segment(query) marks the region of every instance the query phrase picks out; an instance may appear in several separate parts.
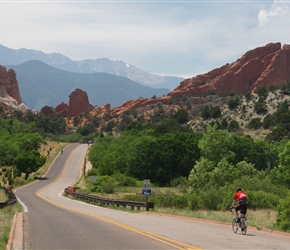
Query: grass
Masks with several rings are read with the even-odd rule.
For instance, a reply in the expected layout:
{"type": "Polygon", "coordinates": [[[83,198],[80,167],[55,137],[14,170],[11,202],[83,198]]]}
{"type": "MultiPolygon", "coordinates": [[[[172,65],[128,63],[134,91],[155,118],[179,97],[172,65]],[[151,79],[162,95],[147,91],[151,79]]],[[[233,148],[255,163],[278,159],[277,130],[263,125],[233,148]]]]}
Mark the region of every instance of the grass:
{"type": "Polygon", "coordinates": [[[22,208],[20,204],[16,204],[4,208],[0,210],[0,219],[1,223],[0,232],[0,249],[5,249],[9,239],[9,236],[13,220],[14,215],[17,211],[18,212],[22,211],[22,208]]]}
{"type": "MultiPolygon", "coordinates": [[[[154,212],[195,218],[211,220],[215,221],[226,222],[231,223],[235,215],[228,210],[226,211],[193,210],[186,209],[168,208],[160,207],[155,205],[155,209],[150,211],[154,212]]],[[[134,197],[141,194],[142,187],[119,187],[119,186],[114,189],[114,193],[110,194],[100,193],[94,193],[89,191],[93,188],[93,184],[90,181],[88,176],[83,176],[77,183],[75,186],[79,189],[77,192],[89,193],[95,195],[112,199],[121,199],[126,196],[130,195],[134,197]]],[[[247,216],[247,221],[249,226],[255,227],[259,230],[265,228],[272,230],[278,230],[275,226],[277,212],[273,210],[268,209],[254,210],[248,209],[247,216]]],[[[159,192],[165,194],[174,192],[175,193],[180,193],[176,188],[152,187],[155,192],[159,192]]],[[[110,208],[118,209],[124,210],[118,207],[108,206],[110,208]]],[[[125,211],[137,212],[128,209],[125,211]]]]}
{"type": "MultiPolygon", "coordinates": [[[[185,210],[166,208],[159,208],[157,207],[155,212],[168,214],[184,216],[188,217],[204,219],[223,222],[232,222],[235,214],[228,211],[220,211],[198,210],[197,211],[191,210],[185,210]]],[[[268,209],[262,210],[251,210],[249,209],[247,213],[247,220],[248,226],[256,227],[259,230],[263,228],[274,230],[275,226],[274,225],[276,221],[276,211],[268,209]]]]}
{"type": "Polygon", "coordinates": [[[0,188],[0,202],[5,202],[8,198],[4,190],[5,189],[0,188]]]}

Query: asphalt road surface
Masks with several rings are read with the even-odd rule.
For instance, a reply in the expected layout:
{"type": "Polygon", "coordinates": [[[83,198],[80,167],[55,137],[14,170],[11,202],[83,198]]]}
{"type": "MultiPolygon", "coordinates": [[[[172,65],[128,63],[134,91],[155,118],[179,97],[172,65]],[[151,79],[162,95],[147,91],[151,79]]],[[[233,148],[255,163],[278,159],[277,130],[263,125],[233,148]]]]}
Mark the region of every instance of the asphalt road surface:
{"type": "Polygon", "coordinates": [[[55,160],[44,179],[22,188],[16,191],[16,195],[24,207],[24,240],[25,248],[34,250],[43,249],[161,249],[277,249],[290,249],[290,237],[269,233],[261,232],[249,228],[246,235],[234,234],[229,224],[221,224],[181,217],[168,216],[145,212],[137,213],[125,212],[88,204],[63,197],[62,193],[65,188],[75,183],[81,173],[81,168],[84,163],[84,157],[88,148],[88,144],[71,144],[55,160]]]}

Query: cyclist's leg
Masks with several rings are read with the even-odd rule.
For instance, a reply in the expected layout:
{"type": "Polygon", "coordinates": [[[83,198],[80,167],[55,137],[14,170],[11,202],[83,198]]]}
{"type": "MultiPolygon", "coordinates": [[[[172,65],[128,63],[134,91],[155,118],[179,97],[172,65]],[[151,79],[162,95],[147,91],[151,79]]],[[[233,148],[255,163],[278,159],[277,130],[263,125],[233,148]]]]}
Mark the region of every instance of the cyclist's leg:
{"type": "Polygon", "coordinates": [[[239,214],[238,211],[241,210],[241,206],[239,205],[235,207],[236,217],[237,222],[240,222],[239,214]]]}
{"type": "Polygon", "coordinates": [[[247,204],[242,204],[240,205],[241,209],[240,207],[240,213],[244,216],[242,217],[246,217],[247,209],[247,204]]]}

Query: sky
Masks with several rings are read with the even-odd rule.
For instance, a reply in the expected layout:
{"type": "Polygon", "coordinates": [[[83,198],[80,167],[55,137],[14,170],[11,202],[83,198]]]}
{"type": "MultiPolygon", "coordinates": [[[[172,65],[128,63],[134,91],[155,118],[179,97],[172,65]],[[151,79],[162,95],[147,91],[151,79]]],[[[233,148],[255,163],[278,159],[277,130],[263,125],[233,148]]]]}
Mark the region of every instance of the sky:
{"type": "Polygon", "coordinates": [[[0,44],[12,49],[18,49],[22,48],[38,50],[48,54],[54,52],[63,54],[73,60],[108,58],[112,60],[120,60],[153,74],[177,76],[188,78],[201,74],[235,61],[248,51],[273,42],[281,42],[281,44],[290,44],[290,1],[240,1],[236,0],[186,1],[145,0],[141,1],[126,0],[106,1],[12,1],[0,1],[0,44]]]}

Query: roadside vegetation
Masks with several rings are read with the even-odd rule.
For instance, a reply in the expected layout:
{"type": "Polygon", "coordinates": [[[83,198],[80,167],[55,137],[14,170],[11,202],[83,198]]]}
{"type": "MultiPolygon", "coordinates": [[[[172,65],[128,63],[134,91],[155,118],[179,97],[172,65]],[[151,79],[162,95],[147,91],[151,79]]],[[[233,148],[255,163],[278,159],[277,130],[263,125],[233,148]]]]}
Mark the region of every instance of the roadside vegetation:
{"type": "Polygon", "coordinates": [[[5,202],[7,199],[8,198],[5,192],[5,190],[0,188],[0,202],[5,202]]]}
{"type": "MultiPolygon", "coordinates": [[[[279,91],[285,95],[282,99],[277,96],[277,89],[260,89],[254,97],[250,94],[240,95],[233,94],[222,98],[223,102],[219,105],[216,93],[209,97],[217,102],[192,108],[191,98],[186,97],[170,101],[170,113],[163,104],[154,105],[149,115],[139,114],[135,109],[116,118],[109,112],[101,118],[93,118],[88,111],[72,120],[74,124],[67,125],[63,116],[47,117],[29,112],[23,113],[0,105],[0,185],[4,187],[10,185],[14,188],[22,186],[43,176],[57,154],[70,142],[86,143],[89,139],[93,142],[87,157],[92,166],[76,185],[78,191],[112,198],[137,201],[146,199],[141,195],[144,179],[149,179],[152,192],[149,200],[155,204],[154,212],[175,214],[230,222],[233,216],[228,210],[235,189],[238,185],[247,193],[249,201],[248,223],[258,228],[263,227],[290,232],[290,158],[290,112],[287,97],[290,90],[290,83],[279,91]],[[97,178],[91,183],[92,176],[97,178]]],[[[12,214],[19,209],[19,205],[0,210],[1,219],[7,217],[7,226],[11,225],[12,214]]],[[[6,242],[7,238],[4,233],[0,241],[6,242]]]]}
{"type": "Polygon", "coordinates": [[[18,212],[22,211],[21,205],[17,203],[17,204],[6,207],[0,210],[0,219],[1,223],[0,230],[0,249],[6,249],[6,246],[8,242],[11,228],[12,226],[14,214],[18,212]]]}

